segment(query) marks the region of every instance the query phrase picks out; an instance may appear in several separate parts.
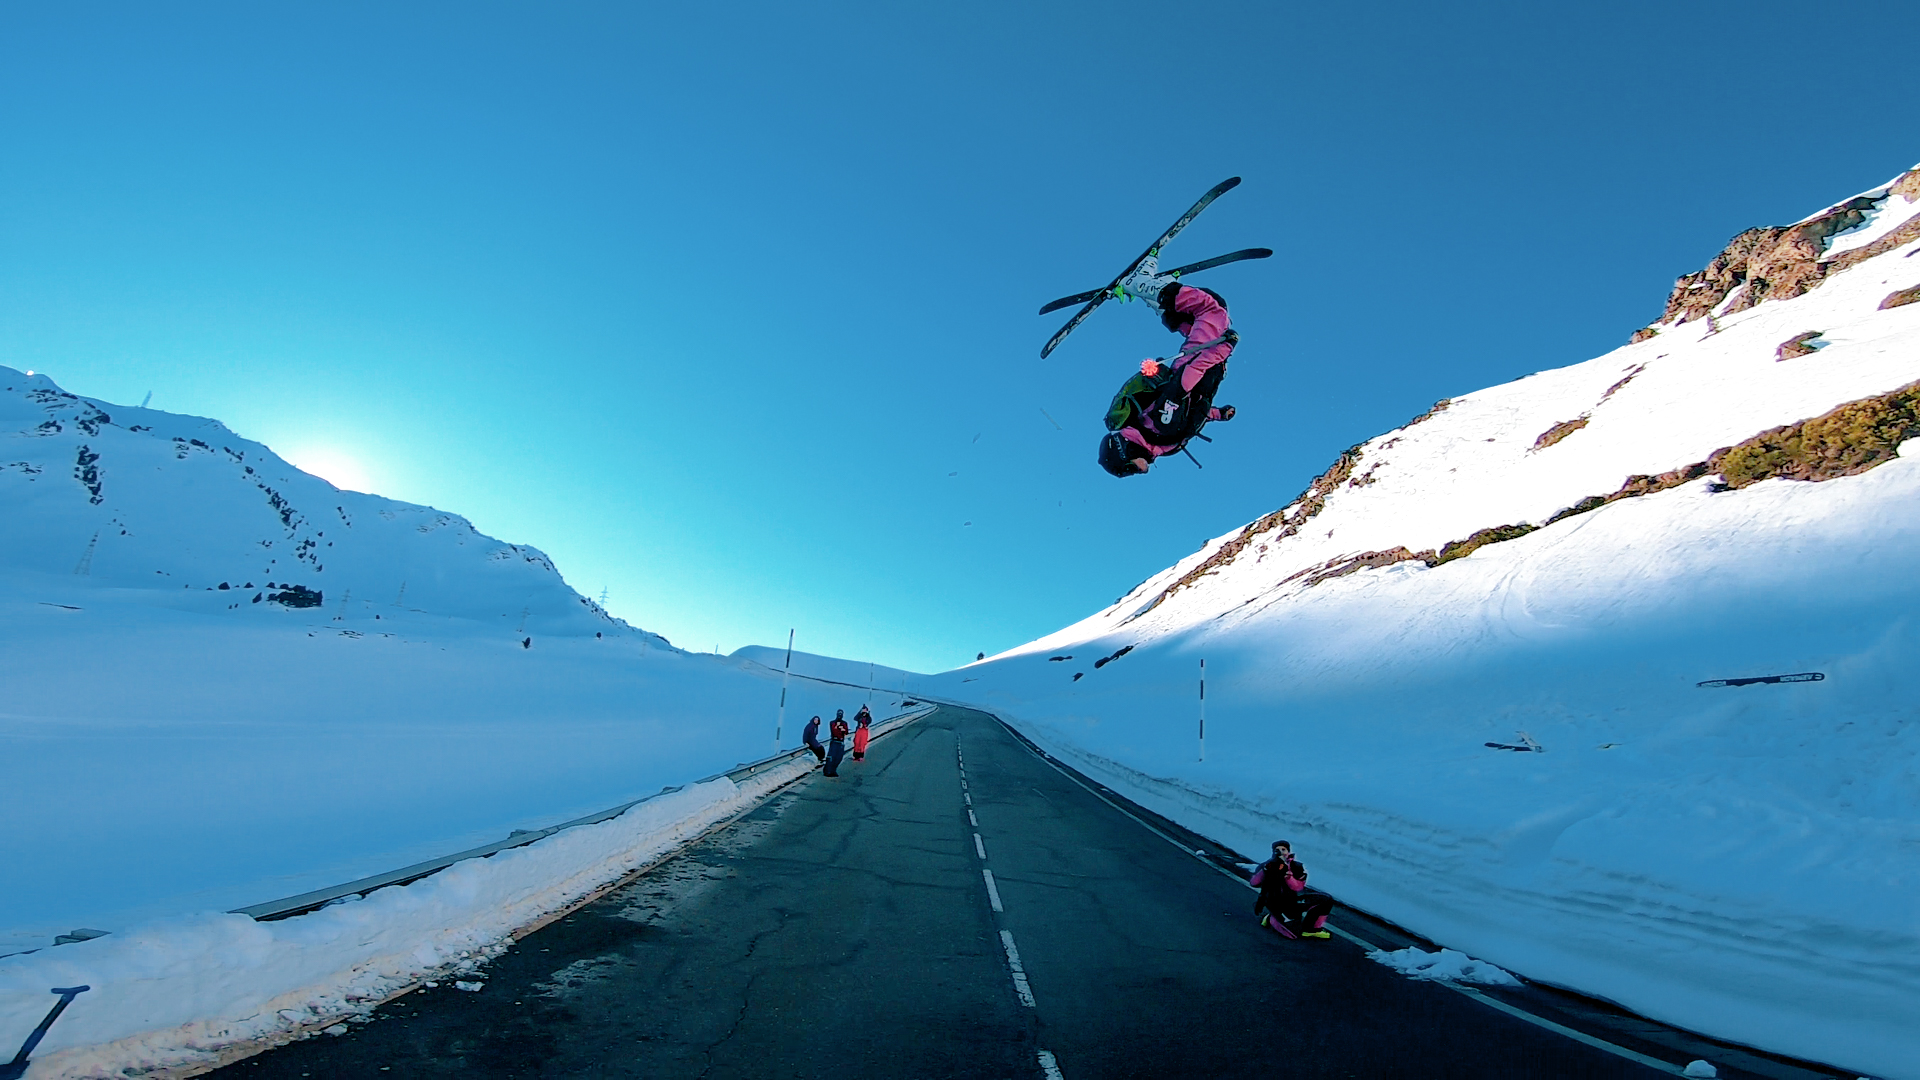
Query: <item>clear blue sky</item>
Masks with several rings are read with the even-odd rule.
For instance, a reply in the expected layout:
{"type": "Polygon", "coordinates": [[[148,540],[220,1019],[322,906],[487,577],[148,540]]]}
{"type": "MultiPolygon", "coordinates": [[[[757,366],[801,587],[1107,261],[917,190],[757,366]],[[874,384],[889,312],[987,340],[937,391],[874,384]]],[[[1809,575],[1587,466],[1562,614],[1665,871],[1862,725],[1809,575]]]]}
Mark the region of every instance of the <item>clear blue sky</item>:
{"type": "Polygon", "coordinates": [[[463,513],[491,535],[544,548],[584,594],[608,588],[613,612],[695,649],[778,643],[797,625],[801,648],[927,670],[1004,648],[1082,617],[1210,537],[1282,505],[1345,447],[1400,424],[1437,399],[1601,353],[1656,315],[1674,276],[1702,265],[1739,229],[1792,220],[1914,164],[1920,8],[1885,4],[647,4],[24,4],[0,7],[0,363],[46,371],[73,392],[219,418],[243,434],[391,496],[463,513]],[[1220,398],[1242,412],[1193,467],[1169,461],[1144,480],[1115,481],[1092,463],[1104,405],[1127,369],[1173,342],[1138,306],[1104,308],[1044,364],[1035,356],[1062,316],[1034,317],[1045,300],[1102,284],[1212,182],[1246,177],[1169,250],[1180,262],[1259,244],[1280,255],[1196,278],[1226,294],[1245,338],[1220,398]]]}

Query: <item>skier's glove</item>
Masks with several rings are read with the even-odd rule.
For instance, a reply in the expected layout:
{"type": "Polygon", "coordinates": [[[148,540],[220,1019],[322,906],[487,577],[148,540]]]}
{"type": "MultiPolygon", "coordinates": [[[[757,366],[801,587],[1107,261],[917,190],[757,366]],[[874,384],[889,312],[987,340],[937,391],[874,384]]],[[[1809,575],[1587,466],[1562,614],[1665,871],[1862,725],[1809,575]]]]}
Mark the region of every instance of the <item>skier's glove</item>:
{"type": "Polygon", "coordinates": [[[1156,359],[1146,359],[1141,362],[1140,371],[1142,375],[1149,377],[1155,377],[1160,373],[1161,365],[1156,359]]]}

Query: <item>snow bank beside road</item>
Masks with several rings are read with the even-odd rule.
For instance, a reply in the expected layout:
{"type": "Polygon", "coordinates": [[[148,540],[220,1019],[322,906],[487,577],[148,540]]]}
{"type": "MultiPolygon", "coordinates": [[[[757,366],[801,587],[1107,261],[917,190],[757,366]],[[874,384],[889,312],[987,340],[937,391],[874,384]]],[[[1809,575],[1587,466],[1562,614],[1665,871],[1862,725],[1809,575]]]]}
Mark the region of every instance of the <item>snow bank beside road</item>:
{"type": "Polygon", "coordinates": [[[1487,962],[1473,959],[1455,950],[1443,948],[1435,954],[1415,947],[1391,951],[1376,949],[1369,952],[1367,957],[1412,978],[1421,980],[1475,983],[1485,985],[1519,985],[1518,981],[1505,971],[1487,962]]]}
{"type": "Polygon", "coordinates": [[[407,886],[389,888],[294,919],[261,923],[240,915],[210,914],[164,920],[95,940],[0,960],[0,1042],[16,1046],[44,1012],[50,986],[88,984],[94,987],[52,1028],[28,1075],[33,1079],[122,1076],[126,1071],[211,1065],[227,1060],[235,1046],[294,1038],[367,1011],[387,997],[427,977],[464,972],[503,949],[514,932],[572,904],[606,882],[649,862],[812,767],[808,757],[762,772],[739,786],[725,777],[649,800],[607,823],[575,828],[521,848],[462,863],[407,886]]]}
{"type": "MultiPolygon", "coordinates": [[[[0,831],[0,862],[19,886],[0,891],[0,954],[50,945],[55,935],[82,926],[111,931],[187,911],[230,910],[374,874],[605,809],[770,754],[781,689],[777,674],[665,648],[635,634],[544,635],[528,649],[507,629],[411,611],[277,610],[265,603],[231,611],[183,611],[167,605],[207,593],[106,587],[74,575],[15,574],[0,570],[0,820],[31,825],[0,831]]],[[[858,707],[865,693],[795,679],[788,701],[787,745],[799,743],[798,715],[858,707]]],[[[874,701],[883,716],[895,698],[874,701]]]]}

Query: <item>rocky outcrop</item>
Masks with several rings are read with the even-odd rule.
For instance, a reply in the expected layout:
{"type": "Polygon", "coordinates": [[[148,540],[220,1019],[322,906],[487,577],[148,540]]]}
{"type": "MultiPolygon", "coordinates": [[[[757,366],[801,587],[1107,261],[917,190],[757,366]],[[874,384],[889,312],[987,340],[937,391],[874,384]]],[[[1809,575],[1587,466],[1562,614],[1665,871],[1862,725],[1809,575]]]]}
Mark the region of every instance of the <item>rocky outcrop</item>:
{"type": "Polygon", "coordinates": [[[1823,481],[1865,472],[1894,458],[1901,442],[1920,436],[1920,382],[1914,382],[1889,393],[1850,402],[1812,419],[1771,429],[1737,445],[1714,452],[1705,469],[1722,474],[1729,488],[1739,488],[1773,477],[1805,481],[1823,481]]]}
{"type": "Polygon", "coordinates": [[[1801,333],[1780,344],[1776,350],[1776,361],[1782,361],[1812,354],[1827,343],[1820,340],[1823,332],[1815,330],[1801,333]]]}
{"type": "Polygon", "coordinates": [[[1616,393],[1633,381],[1636,377],[1646,369],[1647,364],[1641,363],[1629,368],[1623,377],[1608,388],[1601,396],[1600,403],[1604,403],[1616,393]]]}
{"type": "Polygon", "coordinates": [[[100,454],[92,451],[88,445],[82,445],[78,447],[74,477],[89,491],[89,503],[97,505],[103,502],[101,474],[98,465],[100,454]]]}
{"type": "Polygon", "coordinates": [[[1420,557],[1432,568],[1465,556],[1486,545],[1517,538],[1570,517],[1586,513],[1616,501],[1657,493],[1718,473],[1724,482],[1716,490],[1738,489],[1771,478],[1816,482],[1860,474],[1894,458],[1902,441],[1920,437],[1920,381],[1888,393],[1846,403],[1818,417],[1770,429],[1737,444],[1714,451],[1705,461],[1691,463],[1659,474],[1631,476],[1612,494],[1590,496],[1552,515],[1541,527],[1524,522],[1479,530],[1434,552],[1410,553],[1403,547],[1330,563],[1294,576],[1309,575],[1308,585],[1366,568],[1420,557]]]}
{"type": "Polygon", "coordinates": [[[1282,581],[1282,585],[1300,580],[1303,588],[1309,588],[1328,580],[1349,575],[1365,569],[1374,569],[1402,562],[1431,559],[1435,553],[1430,550],[1416,553],[1402,546],[1382,551],[1374,551],[1338,558],[1298,571],[1282,581]]]}
{"type": "MultiPolygon", "coordinates": [[[[1298,497],[1286,507],[1252,522],[1205,559],[1164,589],[1149,603],[1128,619],[1146,614],[1181,590],[1230,563],[1254,541],[1271,532],[1270,542],[1276,542],[1296,534],[1302,526],[1324,508],[1327,497],[1350,479],[1360,458],[1361,445],[1356,445],[1345,452],[1298,497]]],[[[1417,423],[1446,407],[1444,400],[1412,423],[1417,423]]]]}
{"type": "Polygon", "coordinates": [[[1740,294],[1728,308],[1728,313],[1747,309],[1769,299],[1786,299],[1803,294],[1824,279],[1829,267],[1821,261],[1829,237],[1864,223],[1878,200],[1858,196],[1796,226],[1753,228],[1738,235],[1703,270],[1678,278],[1660,322],[1678,324],[1703,318],[1719,309],[1737,290],[1740,294]]]}
{"type": "Polygon", "coordinates": [[[1574,432],[1583,428],[1589,423],[1590,417],[1584,414],[1574,419],[1557,423],[1538,436],[1532,448],[1535,452],[1554,445],[1574,432]]]}
{"type": "MultiPolygon", "coordinates": [[[[1903,212],[1920,199],[1920,169],[1914,169],[1895,182],[1883,197],[1856,196],[1796,226],[1753,228],[1739,234],[1704,269],[1677,279],[1659,323],[1676,325],[1708,317],[1726,305],[1724,314],[1745,310],[1768,300],[1790,299],[1818,286],[1825,278],[1920,238],[1920,214],[1915,214],[1877,241],[1825,259],[1826,248],[1832,236],[1860,226],[1877,207],[1883,213],[1903,212]]],[[[1633,342],[1648,340],[1658,329],[1649,327],[1633,334],[1633,342]]]]}
{"type": "Polygon", "coordinates": [[[1886,310],[1920,302],[1920,285],[1910,288],[1899,290],[1888,295],[1878,306],[1878,310],[1886,310]]]}
{"type": "Polygon", "coordinates": [[[1478,530],[1465,539],[1450,542],[1442,546],[1437,554],[1427,560],[1429,567],[1435,567],[1466,556],[1483,546],[1517,538],[1535,531],[1540,527],[1527,523],[1517,523],[1478,530]]]}

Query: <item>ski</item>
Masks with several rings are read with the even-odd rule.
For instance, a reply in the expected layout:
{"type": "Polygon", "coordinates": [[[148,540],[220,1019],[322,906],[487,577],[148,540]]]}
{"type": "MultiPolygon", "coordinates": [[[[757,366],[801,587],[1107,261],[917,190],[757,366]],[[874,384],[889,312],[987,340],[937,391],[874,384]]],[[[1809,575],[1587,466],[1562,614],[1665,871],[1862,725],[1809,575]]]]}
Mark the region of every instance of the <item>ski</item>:
{"type": "Polygon", "coordinates": [[[1177,277],[1190,274],[1234,262],[1270,258],[1274,253],[1272,249],[1262,248],[1248,248],[1176,268],[1167,272],[1177,277]]]}
{"type": "Polygon", "coordinates": [[[1144,259],[1154,256],[1215,199],[1241,182],[1241,177],[1231,177],[1207,191],[1200,199],[1151,245],[1125,268],[1108,286],[1090,299],[1046,344],[1039,355],[1044,360],[1067,335],[1110,295],[1111,291],[1127,278],[1144,259]]]}
{"type": "Polygon", "coordinates": [[[1772,684],[1823,681],[1825,677],[1824,673],[1815,672],[1702,681],[1696,684],[1700,688],[1734,687],[1759,684],[1772,684]]]}
{"type": "MultiPolygon", "coordinates": [[[[1175,278],[1235,262],[1272,257],[1272,249],[1258,248],[1249,248],[1166,271],[1175,278]]],[[[1096,289],[1055,300],[1040,309],[1039,314],[1044,315],[1063,308],[1098,298],[1108,290],[1096,289]]]]}
{"type": "Polygon", "coordinates": [[[1101,298],[1107,290],[1103,289],[1095,289],[1065,297],[1051,302],[1040,309],[1038,314],[1044,315],[1063,308],[1101,298]]]}

